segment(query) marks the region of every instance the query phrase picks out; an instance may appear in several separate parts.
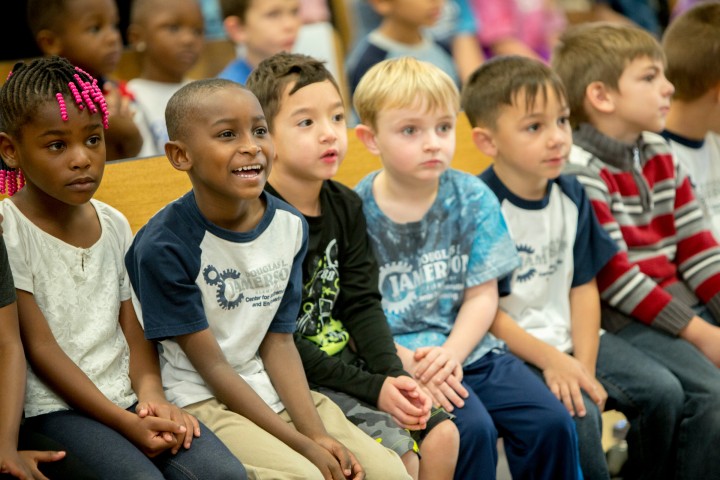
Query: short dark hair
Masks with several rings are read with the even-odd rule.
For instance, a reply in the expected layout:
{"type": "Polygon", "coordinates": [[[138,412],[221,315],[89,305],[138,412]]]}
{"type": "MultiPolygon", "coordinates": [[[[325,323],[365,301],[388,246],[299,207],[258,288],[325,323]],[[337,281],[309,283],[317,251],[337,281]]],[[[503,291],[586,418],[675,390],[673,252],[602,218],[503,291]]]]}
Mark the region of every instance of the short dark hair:
{"type": "Polygon", "coordinates": [[[194,114],[203,104],[203,98],[214,91],[232,87],[245,90],[245,87],[238,83],[230,80],[215,78],[210,78],[206,79],[196,80],[185,85],[172,95],[168,102],[165,111],[165,117],[169,140],[181,140],[188,135],[189,126],[193,123],[194,114]]]}
{"type": "Polygon", "coordinates": [[[548,96],[548,87],[552,89],[558,98],[567,101],[567,95],[563,84],[558,75],[548,66],[541,61],[519,56],[498,56],[486,62],[473,72],[462,89],[461,100],[461,105],[472,127],[480,125],[491,128],[495,127],[502,106],[512,106],[516,101],[519,94],[524,93],[525,97],[526,108],[531,108],[539,94],[546,100],[548,96]]]}
{"type": "Polygon", "coordinates": [[[291,95],[308,85],[329,80],[341,96],[340,90],[336,81],[330,72],[325,66],[324,62],[304,54],[281,52],[262,61],[251,73],[246,82],[247,88],[253,92],[258,99],[263,109],[269,127],[272,133],[274,119],[281,107],[282,95],[288,84],[295,82],[289,93],[291,95]]]}
{"type": "Polygon", "coordinates": [[[626,68],[633,60],[644,57],[665,62],[665,55],[659,42],[647,31],[639,27],[605,22],[592,22],[568,27],[563,33],[554,49],[551,60],[552,66],[565,84],[570,110],[570,120],[573,127],[589,120],[585,107],[586,89],[592,82],[601,82],[607,87],[615,90],[619,89],[619,81],[626,68]]]}
{"type": "Polygon", "coordinates": [[[59,29],[57,27],[63,24],[66,10],[66,0],[28,0],[27,3],[26,15],[27,23],[34,37],[36,37],[41,30],[49,30],[54,31],[59,29]]]}
{"type": "Polygon", "coordinates": [[[683,101],[691,101],[700,97],[720,82],[720,62],[717,61],[720,56],[720,3],[714,2],[707,2],[695,6],[684,12],[670,23],[663,36],[662,43],[667,59],[667,77],[675,87],[674,98],[683,101]]]}
{"type": "Polygon", "coordinates": [[[230,16],[237,16],[244,23],[247,12],[252,4],[253,0],[219,0],[219,2],[222,18],[224,19],[230,16]]]}

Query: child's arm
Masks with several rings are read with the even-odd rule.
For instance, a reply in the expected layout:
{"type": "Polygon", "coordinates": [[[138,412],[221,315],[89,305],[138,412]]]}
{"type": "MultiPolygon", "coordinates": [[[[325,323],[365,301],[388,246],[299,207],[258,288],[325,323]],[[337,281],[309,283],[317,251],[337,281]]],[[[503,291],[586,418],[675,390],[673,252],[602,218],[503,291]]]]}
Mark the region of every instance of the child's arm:
{"type": "MultiPolygon", "coordinates": [[[[121,303],[119,318],[121,327],[126,338],[130,350],[129,359],[129,374],[133,389],[137,393],[138,401],[136,411],[140,417],[153,416],[167,419],[185,426],[186,430],[184,434],[171,450],[172,454],[177,453],[181,447],[190,448],[193,436],[200,437],[200,431],[199,423],[193,416],[167,401],[163,389],[156,347],[149,341],[145,339],[144,334],[137,318],[132,302],[128,299],[121,303]]],[[[166,441],[173,441],[172,437],[166,432],[166,441]]]]}
{"type": "Polygon", "coordinates": [[[17,445],[20,421],[22,415],[25,386],[25,362],[17,322],[17,310],[14,302],[0,309],[0,366],[2,370],[0,374],[0,380],[3,386],[0,392],[0,473],[9,473],[16,476],[24,475],[31,476],[17,452],[17,445]]]}
{"type": "Polygon", "coordinates": [[[588,373],[594,377],[595,373],[599,343],[600,317],[600,300],[595,279],[587,283],[571,288],[570,295],[571,333],[573,345],[573,356],[584,366],[588,373]]]}
{"type": "Polygon", "coordinates": [[[143,140],[139,130],[133,118],[134,114],[131,107],[131,98],[127,95],[123,95],[123,91],[122,87],[111,82],[106,82],[104,86],[104,96],[107,104],[110,117],[110,128],[106,130],[107,160],[112,160],[135,157],[139,154],[142,146],[143,140]]]}
{"type": "Polygon", "coordinates": [[[415,351],[414,358],[418,363],[411,372],[419,382],[430,390],[434,398],[448,411],[453,410],[453,404],[459,407],[463,406],[462,398],[466,398],[468,394],[459,382],[462,380],[462,363],[487,333],[497,311],[498,299],[497,279],[493,280],[465,289],[463,301],[450,334],[442,347],[422,347],[415,351]],[[447,383],[449,379],[455,381],[447,383]]]}
{"type": "Polygon", "coordinates": [[[36,467],[39,462],[57,461],[64,457],[65,452],[38,452],[34,451],[18,452],[17,448],[20,420],[22,415],[25,389],[25,377],[26,365],[18,326],[16,302],[14,302],[0,308],[0,369],[0,383],[3,387],[0,391],[0,474],[7,474],[20,478],[48,480],[36,467]]]}
{"type": "Polygon", "coordinates": [[[600,336],[600,298],[595,279],[584,284],[571,288],[570,295],[571,333],[573,344],[573,356],[581,363],[591,379],[591,385],[580,385],[587,392],[602,411],[608,394],[595,377],[596,367],[600,336]]]}
{"type": "Polygon", "coordinates": [[[174,438],[169,442],[162,432],[167,432],[177,435],[185,435],[186,428],[170,420],[153,417],[142,418],[117,406],[108,399],[85,374],[65,353],[58,344],[44,316],[31,293],[17,289],[17,301],[21,333],[27,357],[37,375],[73,408],[120,432],[136,445],[148,456],[155,456],[174,446],[176,442],[174,438]]]}
{"type": "MultiPolygon", "coordinates": [[[[260,346],[259,352],[270,378],[298,431],[308,437],[331,453],[335,461],[328,465],[325,460],[307,457],[320,468],[324,475],[331,473],[334,477],[341,472],[337,471],[339,463],[345,477],[362,478],[364,474],[360,465],[352,454],[344,446],[328,435],[315,407],[304,374],[301,361],[294,344],[291,334],[268,332],[260,346]]],[[[344,478],[341,474],[338,478],[344,478]]]]}
{"type": "MultiPolygon", "coordinates": [[[[620,250],[597,275],[597,283],[601,297],[609,305],[635,320],[673,335],[677,335],[693,344],[705,354],[716,365],[720,366],[720,328],[709,324],[695,315],[693,309],[675,298],[629,260],[627,245],[624,240],[621,228],[612,211],[610,189],[617,190],[611,179],[606,180],[588,167],[582,167],[570,164],[575,168],[572,172],[584,186],[598,220],[611,238],[620,239],[616,242],[620,250]]],[[[681,204],[686,208],[693,195],[689,183],[683,182],[684,187],[678,189],[678,194],[687,200],[681,204]]],[[[691,258],[688,254],[680,254],[681,247],[678,241],[678,256],[682,271],[682,261],[691,258]]],[[[702,214],[693,215],[686,211],[682,214],[701,222],[702,214]]],[[[691,221],[682,226],[686,232],[693,232],[693,222],[691,221]]],[[[707,268],[716,268],[716,262],[710,262],[707,268]]],[[[685,241],[689,245],[697,245],[699,242],[685,241]]],[[[713,298],[713,304],[720,303],[713,298]]],[[[698,278],[698,270],[694,274],[698,278]]],[[[704,278],[711,277],[699,275],[704,278]]]]}
{"type": "MultiPolygon", "coordinates": [[[[295,417],[297,414],[295,402],[299,401],[303,408],[311,408],[310,412],[302,413],[317,418],[317,413],[312,402],[309,398],[309,391],[296,349],[291,334],[275,334],[268,332],[261,346],[261,355],[267,371],[277,391],[297,426],[297,430],[282,420],[257,394],[232,367],[227,361],[212,332],[208,328],[197,332],[176,337],[175,339],[218,400],[232,411],[245,417],[310,460],[325,473],[331,472],[334,479],[346,478],[340,471],[340,465],[330,454],[307,436],[299,429],[308,421],[302,422],[306,417],[295,417]],[[287,341],[280,345],[275,345],[273,335],[287,335],[287,341]],[[288,393],[302,398],[286,398],[288,393]],[[279,358],[289,354],[290,359],[279,358]],[[294,355],[296,364],[291,363],[294,355]],[[275,374],[279,368],[281,374],[275,374]],[[303,401],[310,402],[309,407],[303,401]],[[291,348],[287,344],[288,340],[291,348]]],[[[357,478],[362,478],[360,466],[355,462],[352,467],[357,474],[357,478]]]]}

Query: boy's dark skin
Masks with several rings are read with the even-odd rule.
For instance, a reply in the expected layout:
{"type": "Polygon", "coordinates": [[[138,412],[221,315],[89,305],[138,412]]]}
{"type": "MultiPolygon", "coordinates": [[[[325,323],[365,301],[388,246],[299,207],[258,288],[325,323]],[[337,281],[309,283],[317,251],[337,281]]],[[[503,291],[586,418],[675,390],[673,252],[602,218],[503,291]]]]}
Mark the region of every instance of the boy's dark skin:
{"type": "MultiPolygon", "coordinates": [[[[265,204],[260,198],[274,155],[274,147],[267,130],[264,114],[256,98],[239,84],[230,84],[194,99],[192,119],[178,129],[179,134],[166,145],[166,153],[173,167],[189,175],[199,210],[211,222],[223,228],[238,232],[249,231],[257,225],[265,210],[265,204]],[[262,168],[255,179],[236,183],[232,170],[245,163],[260,164],[262,168]],[[214,134],[218,129],[238,132],[235,140],[214,134]],[[241,161],[230,164],[237,155],[242,157],[241,161]]],[[[351,478],[364,479],[363,469],[351,453],[327,433],[314,406],[292,335],[267,332],[259,352],[274,386],[293,421],[295,428],[282,420],[237,373],[225,358],[217,341],[209,328],[198,332],[176,337],[178,343],[217,398],[232,411],[247,418],[313,462],[327,478],[338,479],[351,478]]]]}

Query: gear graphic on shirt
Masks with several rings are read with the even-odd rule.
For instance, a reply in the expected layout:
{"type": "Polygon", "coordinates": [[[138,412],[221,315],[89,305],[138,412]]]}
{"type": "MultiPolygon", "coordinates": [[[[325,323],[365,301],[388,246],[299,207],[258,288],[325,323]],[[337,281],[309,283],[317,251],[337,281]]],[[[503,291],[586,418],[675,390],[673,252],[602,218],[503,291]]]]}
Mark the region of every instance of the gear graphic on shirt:
{"type": "Polygon", "coordinates": [[[213,286],[217,286],[216,296],[218,303],[223,309],[228,310],[236,308],[242,301],[244,297],[239,284],[236,280],[240,278],[240,273],[234,270],[228,269],[221,273],[212,265],[208,265],[203,272],[203,276],[207,284],[213,286]]]}
{"type": "Polygon", "coordinates": [[[395,262],[391,262],[380,267],[379,272],[379,283],[382,295],[382,300],[383,308],[389,313],[396,314],[400,314],[408,310],[416,298],[416,293],[414,288],[403,291],[403,296],[399,299],[397,295],[391,295],[391,286],[386,284],[387,279],[395,275],[410,275],[413,270],[412,266],[404,261],[399,261],[395,262]]]}
{"type": "MultiPolygon", "coordinates": [[[[526,271],[519,271],[517,275],[517,281],[522,283],[531,279],[535,276],[537,272],[535,268],[531,267],[526,271]]],[[[532,255],[536,252],[531,246],[522,244],[517,244],[516,248],[521,257],[524,255],[532,255]]]]}

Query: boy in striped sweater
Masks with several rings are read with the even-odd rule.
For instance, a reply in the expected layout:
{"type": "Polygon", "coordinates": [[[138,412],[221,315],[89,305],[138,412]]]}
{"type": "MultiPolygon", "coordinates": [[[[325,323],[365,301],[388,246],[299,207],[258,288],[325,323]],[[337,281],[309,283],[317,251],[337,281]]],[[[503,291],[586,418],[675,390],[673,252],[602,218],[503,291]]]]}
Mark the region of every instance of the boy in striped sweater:
{"type": "Polygon", "coordinates": [[[553,55],[552,64],[567,87],[574,143],[566,173],[573,173],[585,187],[599,221],[618,245],[619,251],[598,274],[597,281],[603,303],[602,326],[634,345],[663,365],[676,377],[685,394],[685,404],[679,424],[676,464],[677,478],[708,478],[720,471],[720,459],[706,455],[705,445],[717,445],[720,440],[720,417],[716,414],[720,392],[720,330],[720,247],[706,224],[688,178],[663,139],[654,133],[663,129],[674,87],[664,76],[665,59],[661,46],[650,34],[636,27],[602,24],[589,24],[567,29],[553,55]]]}

